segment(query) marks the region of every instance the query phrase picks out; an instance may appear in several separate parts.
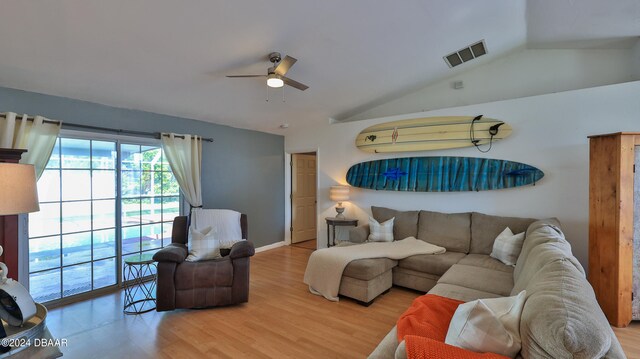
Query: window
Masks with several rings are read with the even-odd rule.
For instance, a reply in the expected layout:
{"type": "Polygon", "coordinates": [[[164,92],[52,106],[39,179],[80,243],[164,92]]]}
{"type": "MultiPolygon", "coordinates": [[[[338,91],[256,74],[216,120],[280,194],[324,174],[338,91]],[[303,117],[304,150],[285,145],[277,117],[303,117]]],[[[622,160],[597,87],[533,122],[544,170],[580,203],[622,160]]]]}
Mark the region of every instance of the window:
{"type": "Polygon", "coordinates": [[[164,158],[163,152],[159,146],[143,145],[110,141],[61,137],[57,142],[47,166],[38,183],[41,211],[29,215],[29,282],[30,292],[36,301],[45,302],[120,284],[121,265],[123,256],[144,252],[154,252],[170,242],[170,235],[173,218],[179,214],[179,187],[164,158]]]}

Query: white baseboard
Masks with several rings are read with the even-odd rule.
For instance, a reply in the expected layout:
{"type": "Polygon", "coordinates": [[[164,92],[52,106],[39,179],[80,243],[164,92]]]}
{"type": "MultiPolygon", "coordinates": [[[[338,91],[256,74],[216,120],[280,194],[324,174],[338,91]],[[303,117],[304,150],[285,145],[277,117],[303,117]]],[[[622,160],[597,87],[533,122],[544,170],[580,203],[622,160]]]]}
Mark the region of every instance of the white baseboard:
{"type": "Polygon", "coordinates": [[[277,248],[285,245],[285,242],[283,241],[279,242],[278,242],[264,246],[256,248],[255,247],[255,252],[258,253],[269,250],[277,248]]]}

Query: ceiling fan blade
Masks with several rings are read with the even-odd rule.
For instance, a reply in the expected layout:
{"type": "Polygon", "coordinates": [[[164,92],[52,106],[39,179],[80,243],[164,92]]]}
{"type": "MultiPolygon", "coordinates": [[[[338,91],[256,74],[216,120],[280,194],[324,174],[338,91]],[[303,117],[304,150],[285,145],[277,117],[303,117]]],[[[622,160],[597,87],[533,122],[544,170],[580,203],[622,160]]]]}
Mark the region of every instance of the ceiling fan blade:
{"type": "Polygon", "coordinates": [[[287,55],[276,67],[274,70],[275,73],[281,76],[283,76],[287,73],[291,66],[293,66],[293,64],[298,60],[294,58],[287,55]]]}
{"type": "Polygon", "coordinates": [[[285,84],[289,85],[302,91],[303,91],[309,88],[308,86],[301,83],[293,80],[284,76],[281,76],[281,78],[285,84]]]}
{"type": "Polygon", "coordinates": [[[228,75],[225,77],[230,78],[243,78],[260,77],[266,77],[266,75],[228,75]]]}

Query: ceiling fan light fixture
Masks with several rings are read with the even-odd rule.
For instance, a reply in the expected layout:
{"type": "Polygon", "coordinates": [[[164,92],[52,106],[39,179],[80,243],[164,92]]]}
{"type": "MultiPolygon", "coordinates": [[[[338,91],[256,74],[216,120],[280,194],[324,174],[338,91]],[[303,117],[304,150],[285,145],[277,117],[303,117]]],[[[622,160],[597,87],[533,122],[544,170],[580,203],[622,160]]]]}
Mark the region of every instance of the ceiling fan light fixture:
{"type": "Polygon", "coordinates": [[[284,82],[278,75],[274,74],[269,74],[267,77],[267,85],[270,87],[275,88],[279,88],[284,86],[284,82]]]}

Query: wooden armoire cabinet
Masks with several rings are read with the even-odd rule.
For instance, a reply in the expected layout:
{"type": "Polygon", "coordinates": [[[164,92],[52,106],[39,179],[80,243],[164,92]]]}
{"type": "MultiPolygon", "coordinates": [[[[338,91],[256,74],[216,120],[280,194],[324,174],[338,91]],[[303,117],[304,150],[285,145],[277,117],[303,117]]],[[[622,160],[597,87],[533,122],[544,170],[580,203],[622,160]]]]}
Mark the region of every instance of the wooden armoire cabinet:
{"type": "MultiPolygon", "coordinates": [[[[634,177],[637,150],[635,146],[640,146],[640,133],[623,132],[610,134],[590,136],[589,199],[589,280],[594,289],[598,302],[611,324],[617,327],[626,327],[632,319],[633,280],[638,281],[640,278],[634,278],[633,252],[634,244],[634,211],[638,211],[634,205],[634,177]]],[[[640,233],[636,227],[636,236],[640,233]]]]}

